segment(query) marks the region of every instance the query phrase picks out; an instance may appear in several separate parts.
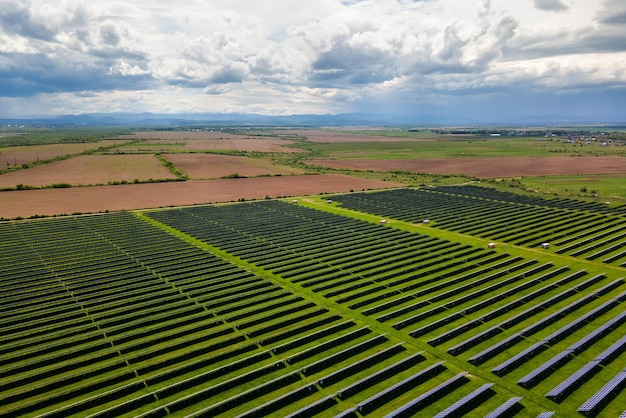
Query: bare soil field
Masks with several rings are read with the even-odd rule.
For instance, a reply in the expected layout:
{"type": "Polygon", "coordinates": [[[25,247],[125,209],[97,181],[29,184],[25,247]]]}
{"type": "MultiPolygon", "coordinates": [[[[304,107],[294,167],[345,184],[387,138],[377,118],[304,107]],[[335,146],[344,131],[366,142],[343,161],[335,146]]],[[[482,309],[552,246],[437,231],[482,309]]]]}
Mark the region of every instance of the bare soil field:
{"type": "Polygon", "coordinates": [[[73,154],[77,154],[104,146],[110,146],[115,144],[126,142],[118,140],[103,140],[96,142],[64,144],[51,144],[0,148],[0,167],[3,168],[10,166],[25,164],[40,160],[48,160],[58,156],[64,156],[73,154]]]}
{"type": "Polygon", "coordinates": [[[239,156],[212,154],[167,154],[162,156],[174,164],[181,172],[193,180],[208,179],[215,179],[235,174],[242,176],[250,177],[264,175],[286,175],[303,174],[303,170],[286,166],[279,166],[273,164],[268,160],[239,156]]]}
{"type": "Polygon", "coordinates": [[[231,139],[216,139],[188,141],[182,149],[186,151],[199,150],[213,151],[226,150],[230,150],[252,152],[262,152],[289,153],[302,152],[301,149],[284,147],[294,143],[293,141],[275,138],[249,139],[233,138],[231,139]]]}
{"type": "Polygon", "coordinates": [[[344,160],[322,159],[309,160],[308,163],[327,167],[362,170],[385,171],[396,170],[437,174],[464,174],[484,178],[581,174],[621,174],[626,173],[626,158],[606,156],[590,157],[581,156],[577,157],[572,156],[568,157],[520,157],[498,158],[471,158],[419,160],[413,159],[391,160],[361,159],[348,159],[344,160]]]}
{"type": "Polygon", "coordinates": [[[337,175],[306,175],[302,176],[266,177],[161,183],[132,184],[113,186],[101,186],[61,189],[46,189],[0,192],[0,217],[8,218],[79,213],[91,213],[124,210],[235,201],[241,198],[249,199],[262,199],[267,195],[272,197],[309,195],[323,193],[346,192],[353,190],[390,188],[404,186],[398,183],[369,180],[337,175]]]}
{"type": "Polygon", "coordinates": [[[73,185],[90,185],[105,184],[109,182],[124,181],[131,182],[135,180],[146,181],[150,179],[173,179],[177,178],[153,155],[147,154],[139,155],[86,155],[7,173],[0,175],[0,188],[14,187],[18,184],[40,187],[61,183],[67,183],[73,185]]]}
{"type": "Polygon", "coordinates": [[[217,151],[222,150],[270,152],[303,152],[294,148],[286,148],[285,145],[289,145],[295,142],[291,140],[271,137],[239,135],[230,133],[218,132],[172,131],[157,131],[155,132],[138,132],[133,135],[123,135],[119,138],[130,139],[148,139],[147,143],[156,144],[160,141],[164,141],[170,144],[175,143],[185,143],[182,149],[188,151],[192,150],[217,151]]]}
{"type": "Polygon", "coordinates": [[[125,135],[119,135],[119,138],[126,139],[145,139],[158,140],[156,139],[166,140],[170,142],[177,142],[181,140],[192,139],[239,139],[264,138],[259,136],[238,134],[216,130],[217,131],[157,131],[135,132],[133,134],[125,135]]]}
{"type": "Polygon", "coordinates": [[[327,131],[307,130],[296,130],[292,131],[285,131],[284,134],[291,134],[306,137],[308,141],[312,142],[327,143],[340,143],[363,142],[389,142],[412,141],[420,140],[415,138],[401,137],[394,137],[371,134],[373,135],[351,134],[351,133],[327,131]]]}
{"type": "Polygon", "coordinates": [[[140,143],[129,143],[119,147],[115,148],[115,151],[148,153],[149,152],[172,152],[181,150],[189,140],[180,140],[176,141],[172,140],[157,139],[141,141],[140,143]]]}

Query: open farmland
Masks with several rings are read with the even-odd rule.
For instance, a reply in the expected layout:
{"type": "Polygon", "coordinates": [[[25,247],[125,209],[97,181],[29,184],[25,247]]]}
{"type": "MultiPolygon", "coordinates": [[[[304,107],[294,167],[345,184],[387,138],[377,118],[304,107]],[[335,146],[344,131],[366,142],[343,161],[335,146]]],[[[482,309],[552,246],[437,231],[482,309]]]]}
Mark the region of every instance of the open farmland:
{"type": "Polygon", "coordinates": [[[56,184],[83,185],[99,185],[111,182],[120,182],[147,181],[151,179],[172,180],[177,179],[155,156],[147,154],[143,155],[85,155],[17,171],[1,174],[0,179],[0,188],[14,187],[19,184],[35,187],[44,187],[56,184]]]}
{"type": "MultiPolygon", "coordinates": [[[[586,237],[585,225],[606,224],[606,232],[616,230],[626,219],[621,209],[566,199],[540,199],[473,186],[427,189],[407,189],[304,198],[243,203],[2,223],[0,256],[2,296],[2,381],[0,403],[3,416],[305,416],[471,416],[534,417],[551,410],[558,416],[618,416],[624,411],[623,370],[625,357],[626,271],[617,259],[611,262],[560,251],[561,245],[546,249],[514,244],[525,227],[500,221],[517,209],[528,217],[541,212],[545,230],[586,237]],[[481,231],[480,201],[494,219],[491,230],[481,231]],[[453,229],[455,219],[468,227],[468,232],[453,229]],[[497,242],[496,249],[485,248],[489,241],[497,242]],[[432,214],[429,225],[421,222],[432,214]]],[[[611,238],[599,251],[619,242],[611,238]]]]}
{"type": "Polygon", "coordinates": [[[254,136],[224,132],[204,131],[200,132],[192,131],[153,131],[149,132],[138,132],[132,135],[121,135],[120,139],[143,139],[147,141],[129,145],[119,148],[123,150],[132,150],[145,151],[152,148],[161,149],[165,146],[171,149],[176,148],[185,151],[226,151],[290,153],[303,151],[295,148],[287,148],[295,142],[275,136],[254,136]]]}
{"type": "Polygon", "coordinates": [[[315,159],[307,161],[315,165],[343,169],[385,171],[397,170],[441,174],[463,174],[483,178],[560,175],[583,174],[626,174],[626,158],[609,156],[588,157],[584,156],[570,157],[543,157],[471,158],[437,159],[315,159]]]}
{"type": "Polygon", "coordinates": [[[595,175],[544,176],[524,178],[524,183],[527,188],[531,190],[536,190],[546,194],[565,196],[566,195],[592,196],[597,195],[604,200],[609,202],[622,201],[626,200],[626,180],[624,175],[608,174],[597,174],[595,175]]]}
{"type": "Polygon", "coordinates": [[[214,154],[164,154],[165,159],[172,162],[183,174],[194,180],[203,179],[218,178],[235,175],[250,177],[265,175],[286,175],[303,174],[305,170],[284,166],[276,165],[265,159],[252,158],[243,156],[238,156],[214,154]]]}
{"type": "Polygon", "coordinates": [[[61,157],[69,155],[78,154],[104,147],[109,147],[128,142],[119,140],[103,140],[95,142],[44,144],[40,145],[18,146],[0,148],[0,169],[8,167],[31,163],[40,160],[50,160],[57,157],[61,157]]]}
{"type": "Polygon", "coordinates": [[[343,143],[347,144],[356,143],[386,143],[402,141],[413,141],[424,138],[432,139],[438,136],[432,135],[398,136],[380,135],[377,131],[354,133],[329,130],[288,130],[280,133],[287,135],[292,135],[306,137],[308,141],[316,143],[343,143]]]}
{"type": "Polygon", "coordinates": [[[262,199],[266,197],[293,196],[311,194],[345,192],[353,190],[376,189],[403,186],[398,183],[371,180],[339,175],[305,175],[301,176],[284,176],[188,181],[159,183],[129,184],[110,186],[103,186],[41,189],[37,190],[3,191],[0,197],[0,218],[7,218],[41,216],[51,216],[61,214],[88,213],[210,203],[242,200],[262,199]]]}
{"type": "Polygon", "coordinates": [[[146,139],[153,140],[157,139],[170,141],[174,141],[190,139],[253,139],[261,139],[263,138],[253,135],[249,135],[246,131],[239,129],[236,133],[229,130],[169,130],[147,131],[141,131],[130,134],[119,135],[119,138],[124,139],[146,139]]]}
{"type": "Polygon", "coordinates": [[[406,131],[395,130],[330,131],[293,131],[307,137],[306,148],[311,154],[301,156],[301,162],[316,170],[338,170],[359,175],[386,174],[387,178],[414,186],[428,184],[455,184],[447,180],[456,176],[456,183],[461,183],[470,178],[505,180],[509,185],[522,189],[549,194],[557,194],[576,198],[593,196],[597,194],[613,200],[626,201],[623,182],[626,169],[626,138],[622,132],[573,132],[565,130],[554,134],[529,129],[521,131],[508,130],[494,136],[486,134],[484,130],[459,134],[443,131],[437,132],[424,130],[406,131]]]}

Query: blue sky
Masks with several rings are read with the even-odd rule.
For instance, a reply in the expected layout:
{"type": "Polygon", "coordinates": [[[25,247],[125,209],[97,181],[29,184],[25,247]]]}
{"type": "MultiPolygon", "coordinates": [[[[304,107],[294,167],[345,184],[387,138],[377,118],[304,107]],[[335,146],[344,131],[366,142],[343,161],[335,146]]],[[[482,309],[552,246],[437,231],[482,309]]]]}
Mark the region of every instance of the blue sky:
{"type": "Polygon", "coordinates": [[[306,113],[328,114],[358,112],[412,115],[445,115],[450,118],[498,121],[542,115],[563,115],[587,121],[600,120],[626,121],[626,0],[315,0],[202,0],[173,2],[161,0],[0,0],[0,118],[102,112],[154,112],[158,113],[239,112],[279,115],[306,113]]]}

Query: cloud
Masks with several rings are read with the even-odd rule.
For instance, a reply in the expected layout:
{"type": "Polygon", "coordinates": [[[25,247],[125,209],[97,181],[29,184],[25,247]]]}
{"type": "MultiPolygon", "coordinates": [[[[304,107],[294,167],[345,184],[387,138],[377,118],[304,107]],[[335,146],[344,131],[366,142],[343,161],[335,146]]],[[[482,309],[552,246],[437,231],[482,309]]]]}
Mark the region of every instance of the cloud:
{"type": "Polygon", "coordinates": [[[565,11],[570,8],[560,0],[534,0],[534,6],[538,9],[546,11],[555,12],[561,12],[565,11]]]}
{"type": "Polygon", "coordinates": [[[622,26],[626,23],[626,7],[622,0],[605,0],[601,2],[567,2],[563,0],[537,0],[522,2],[447,0],[321,0],[294,5],[293,0],[221,0],[184,2],[174,7],[167,0],[60,0],[53,5],[45,0],[0,0],[0,95],[26,109],[18,99],[55,102],[54,110],[86,103],[95,108],[100,101],[103,110],[143,106],[157,112],[164,109],[253,111],[281,113],[347,111],[382,98],[399,97],[405,109],[435,103],[447,103],[452,96],[470,104],[470,97],[490,97],[499,91],[552,89],[555,94],[580,89],[619,89],[624,87],[623,61],[626,44],[622,26]]]}
{"type": "Polygon", "coordinates": [[[121,37],[116,27],[111,23],[106,23],[100,27],[100,36],[104,44],[109,45],[114,47],[119,45],[121,37]]]}
{"type": "Polygon", "coordinates": [[[100,63],[91,64],[84,62],[76,61],[70,57],[63,59],[58,57],[52,58],[43,54],[25,54],[13,53],[0,55],[0,89],[4,96],[22,96],[26,97],[44,93],[95,91],[103,91],[115,89],[123,89],[132,90],[149,87],[152,81],[150,76],[139,68],[123,63],[119,65],[105,66],[100,63]]]}
{"type": "MultiPolygon", "coordinates": [[[[504,51],[511,59],[531,59],[578,54],[582,60],[586,58],[581,54],[614,53],[626,52],[626,39],[621,28],[602,26],[598,28],[589,26],[575,30],[561,29],[529,32],[519,36],[507,45],[504,51]]],[[[595,63],[600,67],[600,62],[595,63]]]]}
{"type": "Polygon", "coordinates": [[[46,41],[52,41],[56,35],[61,32],[83,26],[87,23],[87,11],[82,4],[69,1],[60,1],[53,6],[49,4],[35,1],[29,1],[1,0],[0,5],[0,26],[5,33],[46,41]]]}
{"type": "Polygon", "coordinates": [[[626,25],[626,4],[621,0],[605,0],[603,3],[603,7],[597,16],[597,19],[600,23],[612,25],[619,25],[623,26],[626,25]]]}

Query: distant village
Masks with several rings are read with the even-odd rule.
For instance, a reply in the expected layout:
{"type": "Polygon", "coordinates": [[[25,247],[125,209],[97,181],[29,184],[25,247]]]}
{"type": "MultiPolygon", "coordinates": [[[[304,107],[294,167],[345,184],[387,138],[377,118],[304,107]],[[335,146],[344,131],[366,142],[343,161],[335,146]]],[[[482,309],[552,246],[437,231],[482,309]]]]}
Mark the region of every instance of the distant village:
{"type": "Polygon", "coordinates": [[[604,146],[614,145],[615,146],[626,146],[626,132],[620,131],[581,131],[561,130],[527,129],[481,129],[437,129],[432,131],[442,135],[466,135],[476,137],[489,137],[493,138],[504,137],[537,137],[552,141],[556,140],[566,142],[572,144],[588,145],[594,143],[598,143],[604,146]]]}

